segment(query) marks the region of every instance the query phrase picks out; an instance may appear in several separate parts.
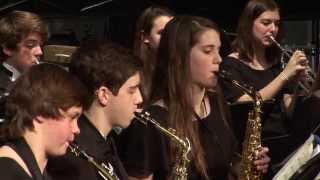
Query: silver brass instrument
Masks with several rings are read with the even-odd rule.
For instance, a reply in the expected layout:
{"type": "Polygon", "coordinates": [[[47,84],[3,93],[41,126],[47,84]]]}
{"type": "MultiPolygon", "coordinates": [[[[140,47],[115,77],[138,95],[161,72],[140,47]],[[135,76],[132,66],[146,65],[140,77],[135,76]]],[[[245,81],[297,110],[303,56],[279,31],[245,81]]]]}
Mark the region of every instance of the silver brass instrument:
{"type": "Polygon", "coordinates": [[[89,155],[76,144],[75,143],[71,143],[69,146],[71,153],[77,157],[80,157],[86,160],[90,163],[97,169],[100,176],[105,180],[120,180],[114,172],[112,165],[109,162],[108,165],[107,165],[103,163],[99,164],[93,157],[89,155]]]}
{"type": "Polygon", "coordinates": [[[161,126],[157,121],[150,117],[150,114],[147,112],[141,113],[137,113],[136,111],[135,115],[137,120],[146,125],[149,123],[151,124],[161,132],[163,133],[170,138],[173,142],[177,143],[180,148],[179,149],[179,156],[176,157],[176,162],[173,168],[173,171],[171,175],[171,179],[176,180],[187,180],[188,175],[187,168],[190,161],[189,158],[189,154],[191,150],[191,146],[190,142],[188,138],[182,138],[177,136],[174,129],[171,128],[167,129],[161,126]]]}
{"type": "Polygon", "coordinates": [[[228,72],[221,70],[218,75],[221,79],[235,86],[244,92],[248,95],[253,99],[253,110],[249,111],[244,140],[242,145],[243,147],[242,151],[242,155],[240,165],[240,169],[239,180],[262,180],[262,173],[256,169],[256,167],[253,162],[258,159],[258,154],[259,150],[262,146],[261,133],[262,129],[261,120],[260,116],[262,112],[261,110],[263,101],[261,96],[258,91],[255,91],[254,88],[245,84],[241,84],[237,81],[229,77],[228,72]]]}
{"type": "MultiPolygon", "coordinates": [[[[314,73],[312,69],[309,65],[310,64],[304,64],[308,67],[307,70],[307,76],[305,81],[299,81],[298,84],[305,92],[309,93],[312,85],[316,78],[316,74],[314,73]]],[[[281,61],[282,69],[284,69],[287,63],[284,60],[286,56],[286,58],[290,58],[292,56],[293,52],[292,50],[282,47],[280,43],[276,41],[276,40],[272,35],[268,37],[270,38],[270,40],[280,49],[283,54],[281,58],[281,61]]]]}

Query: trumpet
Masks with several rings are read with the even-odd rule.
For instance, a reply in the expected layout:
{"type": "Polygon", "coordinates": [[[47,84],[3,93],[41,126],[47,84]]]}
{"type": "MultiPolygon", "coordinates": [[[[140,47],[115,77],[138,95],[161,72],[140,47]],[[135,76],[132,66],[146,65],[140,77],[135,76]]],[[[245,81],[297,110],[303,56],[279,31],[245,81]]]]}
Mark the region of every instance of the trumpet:
{"type": "Polygon", "coordinates": [[[107,166],[105,163],[103,163],[99,164],[93,157],[89,155],[76,144],[75,143],[71,143],[69,146],[70,152],[77,157],[80,157],[86,160],[90,163],[97,169],[100,176],[105,180],[120,180],[114,172],[112,165],[109,162],[107,166]]]}
{"type": "MultiPolygon", "coordinates": [[[[309,65],[308,63],[304,63],[301,65],[306,65],[307,67],[307,76],[305,81],[299,81],[298,84],[305,92],[309,93],[312,85],[316,78],[316,74],[314,73],[312,69],[309,65]]],[[[276,40],[271,34],[269,37],[272,42],[280,49],[284,56],[285,56],[288,58],[290,58],[292,56],[293,52],[292,50],[285,48],[278,42],[276,40]]],[[[287,63],[285,61],[283,56],[282,55],[281,60],[282,69],[284,69],[287,63]]]]}

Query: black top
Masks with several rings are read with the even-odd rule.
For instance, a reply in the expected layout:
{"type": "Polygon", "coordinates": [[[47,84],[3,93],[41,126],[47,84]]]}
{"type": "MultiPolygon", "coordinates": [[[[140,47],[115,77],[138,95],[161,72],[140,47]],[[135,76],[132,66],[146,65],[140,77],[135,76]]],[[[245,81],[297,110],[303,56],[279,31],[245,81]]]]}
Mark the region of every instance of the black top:
{"type": "MultiPolygon", "coordinates": [[[[12,72],[5,68],[1,62],[0,67],[0,118],[3,119],[4,119],[5,105],[5,100],[11,88],[13,83],[10,78],[11,78],[12,74],[12,72]]],[[[1,126],[1,122],[0,124],[1,126]]]]}
{"type": "Polygon", "coordinates": [[[311,96],[305,97],[299,97],[297,100],[295,110],[294,110],[292,118],[293,122],[293,133],[295,137],[295,141],[296,139],[300,144],[304,142],[310,135],[312,133],[320,136],[320,113],[319,109],[320,105],[320,90],[315,91],[311,96]]]}
{"type": "MultiPolygon", "coordinates": [[[[168,144],[170,138],[151,125],[146,126],[138,121],[134,121],[130,126],[121,133],[119,145],[120,156],[129,175],[138,177],[140,176],[144,177],[153,173],[154,180],[166,179],[172,171],[172,166],[174,162],[169,163],[168,144]]],[[[199,127],[200,137],[204,147],[205,155],[208,165],[208,172],[210,179],[227,179],[227,175],[230,169],[230,166],[235,154],[236,144],[235,139],[232,133],[231,127],[225,118],[223,118],[219,106],[215,99],[211,99],[211,112],[207,117],[200,120],[195,121],[199,127]]],[[[168,114],[167,110],[162,107],[155,105],[153,105],[146,109],[156,121],[158,121],[162,126],[166,127],[166,125],[168,114]]],[[[190,180],[194,179],[197,180],[202,179],[198,173],[194,169],[191,160],[191,165],[188,172],[190,180]]]]}
{"type": "MultiPolygon", "coordinates": [[[[285,157],[293,150],[291,146],[290,125],[283,108],[283,95],[286,93],[291,93],[291,89],[287,86],[277,93],[273,100],[265,102],[265,107],[261,116],[262,124],[262,139],[265,146],[269,147],[270,151],[269,155],[271,156],[272,164],[280,162],[285,157]]],[[[231,78],[243,84],[246,84],[253,87],[257,91],[263,88],[273,80],[274,80],[281,71],[281,63],[276,64],[265,70],[256,70],[245,64],[240,60],[230,57],[225,57],[222,62],[220,68],[230,73],[231,78]]],[[[228,102],[233,103],[245,93],[227,82],[219,81],[226,99],[228,102]]],[[[236,117],[233,122],[235,127],[247,127],[238,123],[246,123],[248,117],[247,112],[253,108],[249,107],[246,112],[241,112],[241,114],[245,114],[245,116],[237,116],[237,114],[232,113],[233,117],[236,117]]],[[[236,133],[239,137],[239,141],[242,142],[245,129],[237,129],[236,133]]],[[[233,105],[231,111],[238,113],[241,105],[233,105]]]]}
{"type": "Polygon", "coordinates": [[[33,180],[24,170],[16,161],[10,158],[4,157],[0,157],[0,163],[1,175],[1,179],[8,180],[33,180]]]}
{"type": "MultiPolygon", "coordinates": [[[[116,174],[120,180],[124,180],[129,179],[127,175],[118,156],[114,143],[113,137],[109,135],[106,140],[102,137],[98,131],[83,114],[79,119],[80,135],[76,137],[75,141],[79,146],[82,149],[89,155],[93,157],[98,163],[105,163],[106,165],[111,164],[116,174]]],[[[48,172],[53,180],[102,180],[95,167],[86,160],[76,157],[69,152],[65,156],[49,160],[48,167],[48,172]]]]}
{"type": "MultiPolygon", "coordinates": [[[[263,88],[273,80],[281,71],[281,67],[279,63],[265,70],[255,70],[243,63],[239,60],[231,57],[226,57],[223,61],[220,68],[227,71],[231,73],[231,78],[243,84],[246,84],[253,87],[258,91],[263,88]]],[[[263,130],[263,137],[269,137],[286,134],[288,131],[288,127],[286,123],[286,117],[284,112],[282,108],[282,102],[284,93],[288,93],[290,91],[285,88],[279,92],[278,92],[274,98],[274,102],[272,108],[268,110],[270,112],[264,112],[262,116],[263,130]]],[[[221,81],[221,85],[224,94],[227,101],[232,103],[236,101],[240,97],[245,93],[234,86],[227,83],[221,81]]]]}
{"type": "Polygon", "coordinates": [[[47,176],[46,171],[46,169],[43,174],[41,172],[34,155],[32,151],[29,146],[23,138],[21,138],[6,143],[6,145],[11,147],[19,156],[24,162],[32,176],[31,178],[20,165],[13,159],[6,157],[0,157],[0,159],[1,179],[8,180],[47,180],[51,179],[47,176]]]}
{"type": "Polygon", "coordinates": [[[8,70],[8,69],[4,67],[2,63],[0,65],[0,95],[3,95],[5,93],[9,92],[9,91],[11,87],[12,82],[10,78],[12,77],[12,72],[8,70]]]}

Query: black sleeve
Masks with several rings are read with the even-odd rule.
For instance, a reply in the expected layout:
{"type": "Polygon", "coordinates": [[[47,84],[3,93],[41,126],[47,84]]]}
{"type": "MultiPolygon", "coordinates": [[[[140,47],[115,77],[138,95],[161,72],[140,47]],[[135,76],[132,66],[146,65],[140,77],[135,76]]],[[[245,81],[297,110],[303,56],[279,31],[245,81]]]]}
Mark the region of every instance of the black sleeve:
{"type": "MultiPolygon", "coordinates": [[[[138,120],[134,119],[133,123],[126,129],[121,133],[118,142],[118,149],[119,155],[124,165],[129,176],[140,177],[146,177],[152,174],[160,174],[164,175],[168,171],[167,148],[167,138],[162,135],[155,127],[150,124],[145,125],[145,124],[139,122],[138,120]]],[[[151,114],[151,117],[155,119],[162,124],[166,120],[167,116],[167,111],[162,108],[158,106],[152,106],[146,110],[151,114]]]]}
{"type": "MultiPolygon", "coordinates": [[[[239,83],[243,83],[243,80],[241,79],[242,75],[241,72],[242,70],[240,69],[241,65],[236,59],[228,57],[226,57],[222,62],[220,66],[220,69],[225,71],[228,72],[230,78],[239,82],[239,83]]],[[[219,79],[219,83],[222,89],[224,95],[227,101],[232,103],[234,102],[244,94],[245,93],[238,88],[228,82],[226,82],[221,79],[219,79]]]]}
{"type": "Polygon", "coordinates": [[[319,135],[320,133],[319,125],[320,123],[320,113],[319,109],[320,105],[320,98],[315,96],[311,96],[304,99],[298,100],[292,117],[293,128],[292,133],[297,136],[296,139],[302,139],[301,143],[302,142],[304,142],[309,136],[312,133],[319,135]]]}

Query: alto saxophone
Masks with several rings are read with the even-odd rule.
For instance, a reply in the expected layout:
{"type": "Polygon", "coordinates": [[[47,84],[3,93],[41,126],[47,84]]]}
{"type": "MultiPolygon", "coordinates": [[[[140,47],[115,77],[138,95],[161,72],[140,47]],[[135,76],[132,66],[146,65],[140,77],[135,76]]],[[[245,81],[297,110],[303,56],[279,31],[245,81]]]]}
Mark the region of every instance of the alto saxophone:
{"type": "Polygon", "coordinates": [[[100,176],[105,180],[119,180],[119,179],[115,173],[114,173],[112,165],[109,162],[108,165],[107,165],[103,163],[99,164],[93,157],[89,155],[76,144],[75,143],[71,143],[69,146],[71,153],[77,157],[80,157],[86,160],[90,163],[97,169],[100,176]]]}
{"type": "Polygon", "coordinates": [[[150,117],[150,114],[147,112],[141,113],[137,113],[136,111],[135,115],[137,119],[138,120],[142,123],[146,125],[150,123],[154,126],[160,131],[170,138],[173,142],[177,143],[180,149],[179,150],[179,156],[176,157],[176,162],[173,168],[172,174],[171,175],[171,179],[176,180],[187,180],[188,174],[187,170],[189,162],[190,162],[189,158],[189,154],[191,150],[191,146],[190,142],[188,138],[182,138],[177,136],[175,130],[171,128],[167,129],[161,126],[157,121],[150,117]]]}
{"type": "Polygon", "coordinates": [[[261,138],[261,132],[262,128],[260,115],[262,112],[261,110],[263,101],[262,100],[261,95],[250,86],[243,84],[241,84],[237,81],[229,78],[227,71],[221,70],[219,76],[223,80],[232,84],[243,91],[253,99],[253,110],[249,111],[248,118],[245,135],[243,143],[242,155],[240,165],[240,169],[239,180],[262,180],[262,173],[256,169],[256,167],[253,162],[258,159],[258,153],[262,143],[261,138]]]}

